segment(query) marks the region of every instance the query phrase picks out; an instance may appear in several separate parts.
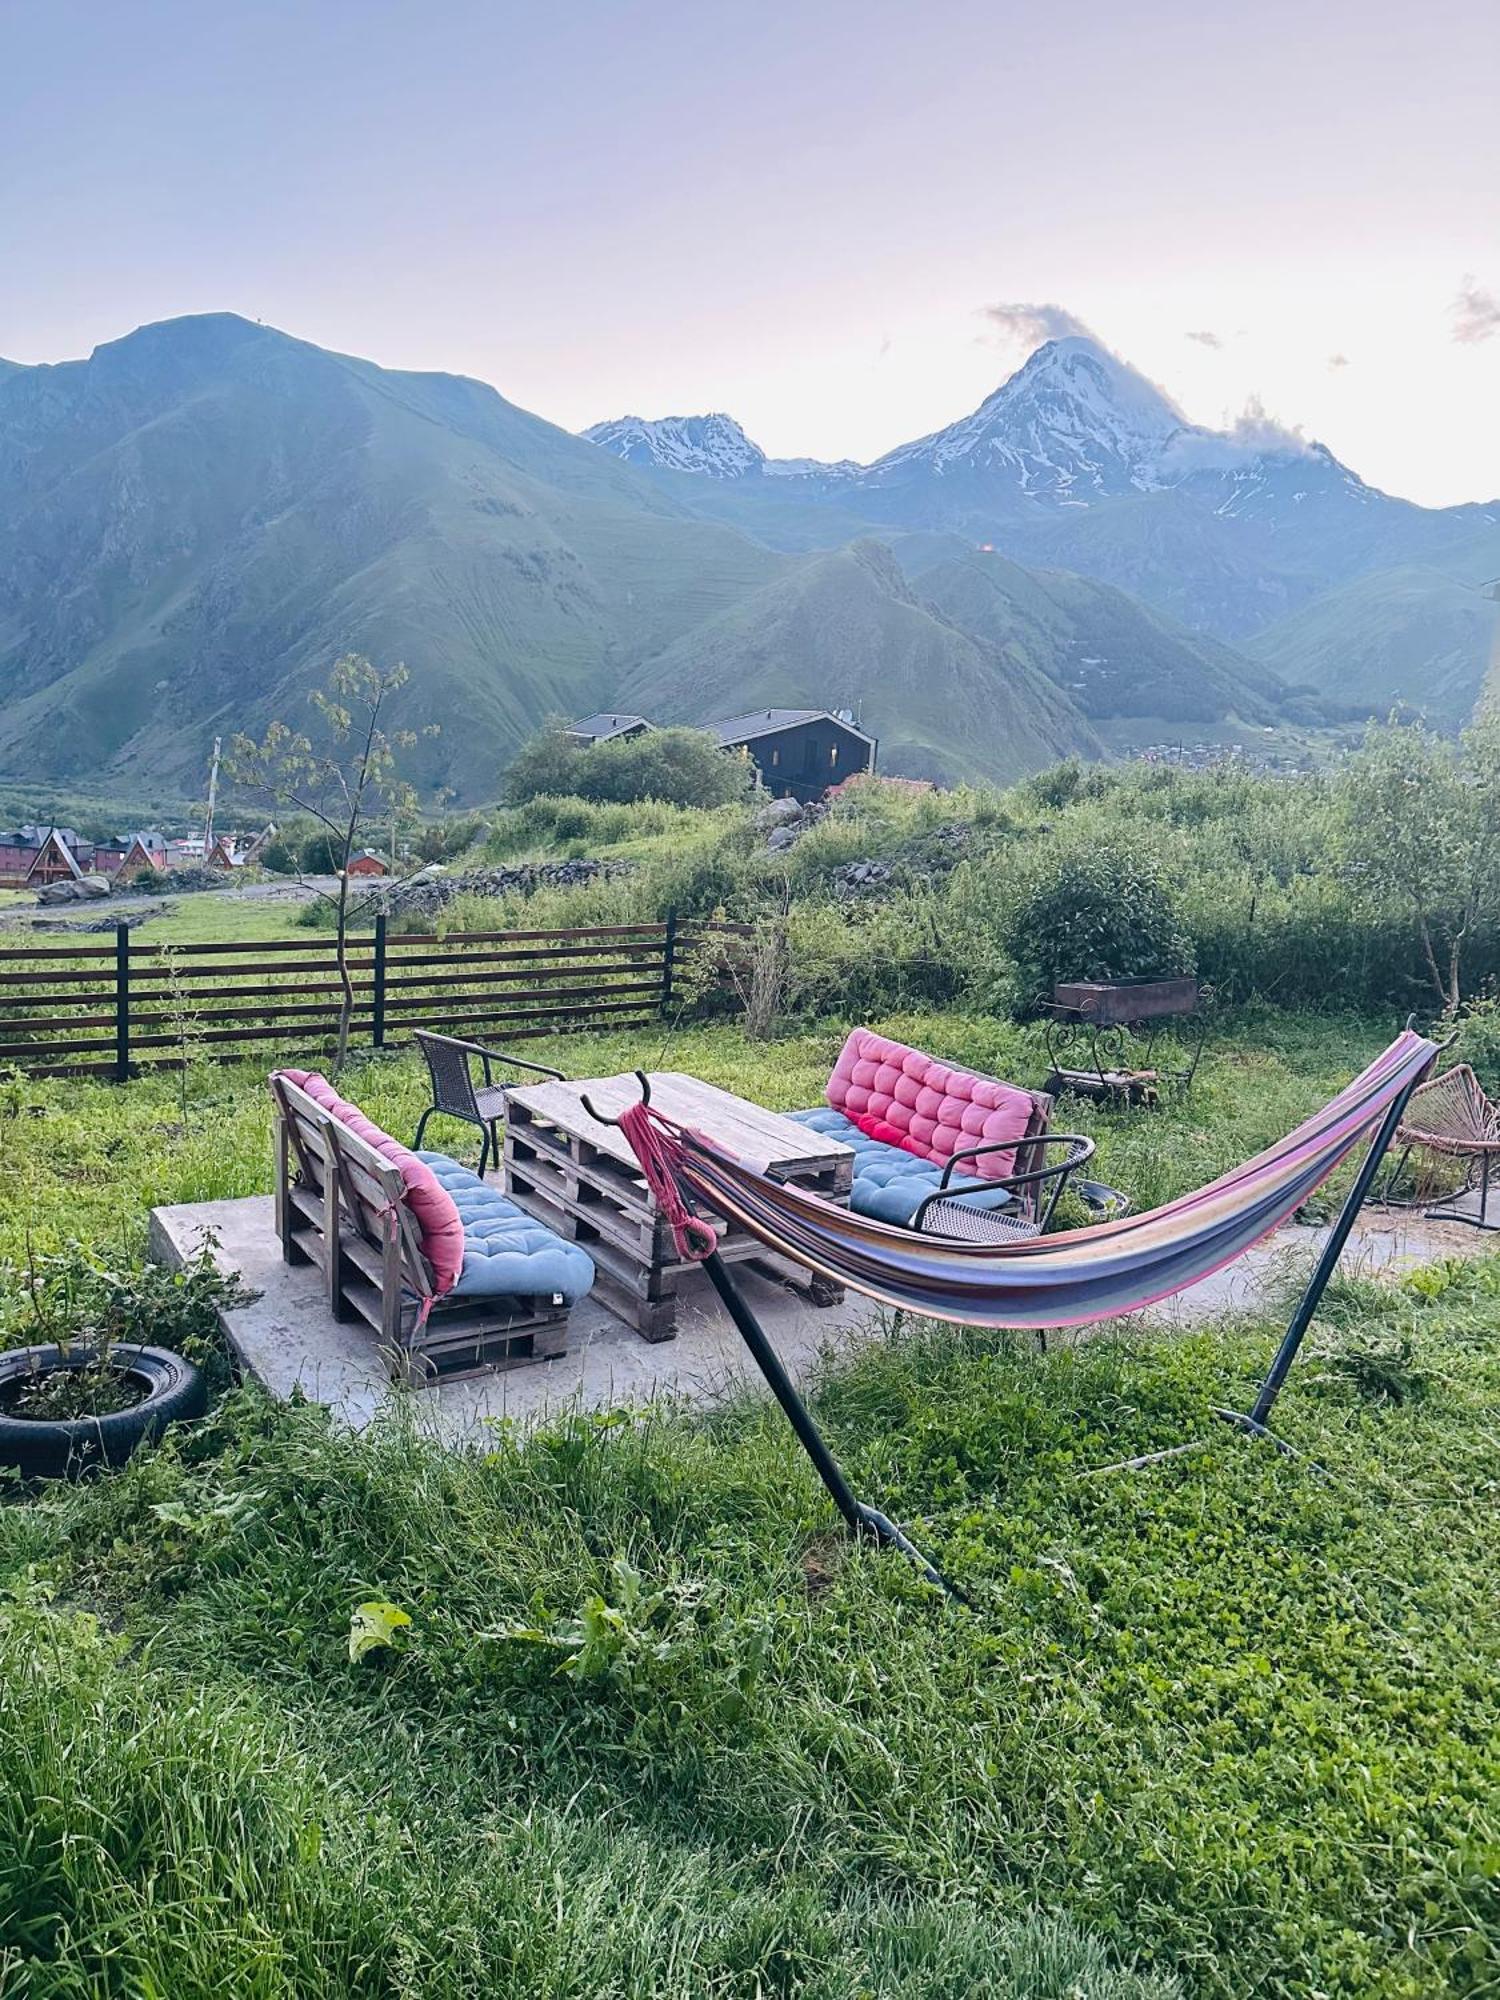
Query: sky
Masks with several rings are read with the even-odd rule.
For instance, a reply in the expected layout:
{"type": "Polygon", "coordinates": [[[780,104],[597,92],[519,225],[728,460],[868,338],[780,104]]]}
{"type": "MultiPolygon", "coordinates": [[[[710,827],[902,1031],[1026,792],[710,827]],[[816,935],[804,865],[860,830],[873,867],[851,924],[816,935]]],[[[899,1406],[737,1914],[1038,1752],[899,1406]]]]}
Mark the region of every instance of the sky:
{"type": "Polygon", "coordinates": [[[993,307],[1050,306],[1081,321],[1203,423],[1231,422],[1249,407],[1320,440],[1374,484],[1432,505],[1500,497],[1500,7],[1492,0],[1240,0],[1014,6],[1013,0],[758,0],[574,0],[567,7],[456,0],[0,0],[0,355],[22,363],[73,358],[145,321],[229,309],[386,365],[470,373],[570,430],[613,415],[730,411],[771,454],[866,459],[964,415],[1020,363],[1044,322],[993,307]]]}

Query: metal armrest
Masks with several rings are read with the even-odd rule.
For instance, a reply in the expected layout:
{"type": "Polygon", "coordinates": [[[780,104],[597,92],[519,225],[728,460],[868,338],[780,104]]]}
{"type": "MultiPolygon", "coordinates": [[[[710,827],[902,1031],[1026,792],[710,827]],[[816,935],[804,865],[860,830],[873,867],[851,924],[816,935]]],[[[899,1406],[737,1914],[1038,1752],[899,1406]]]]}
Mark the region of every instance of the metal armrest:
{"type": "Polygon", "coordinates": [[[945,1196],[958,1163],[998,1152],[1027,1152],[1055,1145],[1065,1145],[1070,1149],[1063,1160],[995,1179],[987,1185],[1007,1193],[1029,1186],[1037,1187],[1037,1206],[1041,1205],[1041,1183],[1050,1182],[1044,1209],[1039,1215],[1039,1225],[1044,1230],[1072,1173],[1092,1157],[1096,1149],[1095,1141],[1085,1135],[1057,1133],[1016,1140],[989,1143],[952,1154],[944,1167],[936,1190],[919,1203],[908,1226],[919,1229],[928,1206],[945,1196]]]}
{"type": "Polygon", "coordinates": [[[554,1080],[565,1080],[564,1073],[552,1067],[515,1056],[504,1050],[493,1049],[477,1042],[450,1037],[454,1045],[480,1058],[483,1067],[484,1081],[487,1086],[494,1083],[492,1063],[499,1062],[554,1080]]]}

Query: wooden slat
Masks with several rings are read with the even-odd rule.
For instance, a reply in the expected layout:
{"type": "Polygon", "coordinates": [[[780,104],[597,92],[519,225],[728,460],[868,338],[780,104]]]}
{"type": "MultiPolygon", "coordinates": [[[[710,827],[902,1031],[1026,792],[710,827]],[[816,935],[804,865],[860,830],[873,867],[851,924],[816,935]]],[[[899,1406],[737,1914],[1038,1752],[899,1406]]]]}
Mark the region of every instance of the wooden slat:
{"type": "MultiPolygon", "coordinates": [[[[660,991],[660,982],[651,980],[620,983],[606,987],[583,986],[519,992],[505,991],[495,995],[492,1000],[482,993],[473,995],[474,1001],[520,1009],[532,1001],[546,1006],[575,1001],[588,1003],[599,997],[614,999],[626,996],[657,995],[660,991]]],[[[441,994],[407,994],[398,1000],[387,1002],[386,1020],[437,1018],[445,1008],[461,1003],[466,996],[441,994]]]]}
{"type": "Polygon", "coordinates": [[[0,1059],[12,1059],[32,1055],[46,1062],[55,1057],[77,1054],[113,1053],[113,1038],[106,1036],[92,1039],[78,1040],[48,1041],[40,1043],[22,1042],[0,1042],[0,1059]]]}
{"type": "MultiPolygon", "coordinates": [[[[616,940],[600,945],[559,944],[546,949],[500,950],[471,953],[435,951],[424,957],[404,956],[398,961],[403,971],[414,964],[438,966],[469,965],[484,967],[516,963],[533,964],[553,960],[583,958],[596,959],[626,952],[637,958],[652,959],[664,956],[665,946],[661,941],[644,941],[637,945],[616,940]]],[[[431,946],[434,940],[421,940],[431,946]]]]}
{"type": "MultiPolygon", "coordinates": [[[[550,965],[543,963],[496,971],[483,968],[441,973],[431,972],[387,974],[386,990],[414,987],[441,987],[465,984],[501,986],[530,982],[545,982],[584,976],[594,979],[640,973],[650,967],[650,960],[627,961],[581,965],[571,960],[566,963],[550,965]]],[[[660,970],[656,970],[655,983],[660,984],[660,970]]]]}
{"type": "Polygon", "coordinates": [[[34,989],[60,985],[97,984],[101,976],[101,967],[94,966],[87,969],[65,970],[53,972],[0,972],[0,987],[26,986],[34,989]]]}
{"type": "MultiPolygon", "coordinates": [[[[175,977],[184,986],[202,984],[205,990],[211,990],[220,978],[235,978],[258,973],[278,977],[295,972],[313,972],[331,975],[337,974],[336,962],[331,956],[263,963],[255,962],[234,963],[218,967],[173,965],[165,962],[148,963],[131,954],[130,977],[133,984],[141,980],[168,981],[175,977]]],[[[373,964],[356,964],[351,962],[350,969],[357,981],[362,976],[367,980],[373,976],[373,964]]]]}
{"type": "Polygon", "coordinates": [[[0,949],[0,961],[12,962],[19,961],[41,962],[53,959],[103,958],[112,960],[115,953],[115,945],[112,939],[109,943],[92,946],[79,945],[10,947],[0,949]]]}
{"type": "Polygon", "coordinates": [[[68,1032],[91,1028],[114,1028],[116,1016],[112,1013],[106,1014],[42,1017],[0,1018],[0,1032],[25,1033],[68,1032]]]}
{"type": "MultiPolygon", "coordinates": [[[[562,939],[576,941],[597,938],[618,938],[643,934],[664,935],[666,926],[659,919],[640,923],[612,926],[584,927],[569,930],[495,931],[445,934],[443,942],[458,945],[481,942],[530,942],[562,939]]],[[[393,934],[387,937],[387,949],[409,944],[431,944],[435,939],[420,933],[393,934]]]]}
{"type": "MultiPolygon", "coordinates": [[[[237,953],[286,954],[315,949],[318,940],[316,935],[305,939],[273,939],[241,941],[186,942],[176,945],[167,940],[143,941],[139,949],[147,951],[169,949],[177,958],[214,957],[237,953]]],[[[373,938],[365,934],[356,939],[352,933],[347,940],[349,950],[373,951],[373,938]]],[[[335,949],[331,933],[328,938],[328,950],[335,949]]]]}
{"type": "MultiPolygon", "coordinates": [[[[598,1032],[612,1032],[638,1028],[661,1028],[657,1014],[639,1012],[638,1003],[626,1002],[617,1007],[605,1006],[590,1010],[564,1010],[554,1017],[538,1013],[517,1016],[465,1015],[448,1017],[448,1024],[454,1028],[506,1030],[507,1040],[539,1039],[554,1035],[570,1024],[584,1030],[596,1027],[598,1032]],[[626,1012],[633,1007],[637,1010],[625,1019],[612,1018],[617,1014],[626,1012]],[[605,1013],[613,1017],[606,1023],[598,1023],[596,1017],[605,1013]]],[[[415,1024],[403,1022],[401,1040],[408,1039],[408,1031],[415,1024]]]]}

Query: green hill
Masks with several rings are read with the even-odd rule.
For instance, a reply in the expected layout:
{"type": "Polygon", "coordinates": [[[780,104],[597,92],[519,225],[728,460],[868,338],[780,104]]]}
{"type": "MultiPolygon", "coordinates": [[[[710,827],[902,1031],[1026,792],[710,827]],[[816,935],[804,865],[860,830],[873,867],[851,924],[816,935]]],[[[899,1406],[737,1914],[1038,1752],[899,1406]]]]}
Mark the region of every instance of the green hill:
{"type": "Polygon", "coordinates": [[[1087,715],[1102,718],[1157,716],[1179,722],[1217,722],[1233,717],[1266,724],[1276,715],[1282,693],[1275,675],[1206,635],[1189,632],[1108,585],[1062,571],[1028,570],[993,552],[971,550],[923,568],[914,585],[922,597],[950,620],[1015,660],[1035,667],[1066,689],[1087,715]]]}
{"type": "Polygon", "coordinates": [[[1363,576],[1283,618],[1246,643],[1246,650],[1291,682],[1302,682],[1337,702],[1382,713],[1398,702],[1424,713],[1441,726],[1457,727],[1468,720],[1500,653],[1500,608],[1494,586],[1476,588],[1434,568],[1406,567],[1363,576]]]}
{"type": "Polygon", "coordinates": [[[305,693],[339,652],[352,648],[413,668],[408,720],[439,720],[443,734],[422,748],[420,778],[470,796],[491,791],[504,756],[551,711],[581,712],[610,697],[623,669],[775,574],[786,560],[737,533],[688,515],[630,468],[464,379],[390,373],[226,315],[149,326],[79,362],[0,375],[0,774],[197,780],[213,735],[305,713],[305,693]]]}
{"type": "Polygon", "coordinates": [[[704,720],[766,705],[849,707],[879,740],[881,768],[912,776],[1010,779],[1069,754],[1100,756],[1101,744],[1070,698],[1035,666],[977,638],[917,599],[885,545],[864,541],[844,550],[809,558],[676,641],[629,676],[619,697],[624,706],[666,719],[704,720]]]}

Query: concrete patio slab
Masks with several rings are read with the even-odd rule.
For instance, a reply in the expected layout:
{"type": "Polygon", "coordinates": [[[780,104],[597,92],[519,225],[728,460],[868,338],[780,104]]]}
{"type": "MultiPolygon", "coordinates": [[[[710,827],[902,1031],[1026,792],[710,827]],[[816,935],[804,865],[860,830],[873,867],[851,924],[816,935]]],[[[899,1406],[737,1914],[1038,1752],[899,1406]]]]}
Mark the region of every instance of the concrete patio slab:
{"type": "MultiPolygon", "coordinates": [[[[214,1263],[260,1296],[221,1315],[230,1346],[244,1369],[282,1400],[297,1390],[360,1429],[394,1398],[403,1397],[418,1420],[449,1441],[480,1438],[487,1420],[534,1418],[567,1403],[602,1408],[671,1395],[707,1406],[759,1376],[705,1277],[694,1274],[682,1280],[676,1338],[650,1344],[591,1297],[570,1314],[566,1355],[426,1390],[407,1390],[391,1382],[367,1327],[331,1318],[316,1267],[283,1263],[269,1195],[156,1208],[151,1212],[149,1255],[162,1266],[179,1268],[212,1240],[214,1263]]],[[[735,1272],[791,1372],[801,1377],[828,1347],[878,1334],[878,1308],[851,1293],[842,1304],[821,1308],[741,1265],[735,1272]]]]}
{"type": "MultiPolygon", "coordinates": [[[[486,1424],[503,1417],[524,1422],[574,1402],[595,1409],[676,1396],[705,1407],[759,1377],[705,1277],[684,1279],[676,1339],[649,1344],[592,1298],[573,1311],[566,1355],[478,1378],[411,1392],[391,1383],[367,1328],[332,1320],[315,1267],[286,1265],[281,1259],[269,1195],[158,1208],[151,1213],[150,1256],[170,1269],[182,1266],[212,1240],[215,1264],[259,1294],[254,1301],[223,1314],[226,1335],[243,1368],[280,1399],[299,1391],[358,1430],[399,1396],[419,1422],[449,1443],[483,1440],[486,1424]]],[[[1294,1225],[1229,1267],[1152,1310],[1149,1323],[1185,1329],[1275,1302],[1305,1275],[1327,1231],[1294,1225]]],[[[736,1274],[794,1378],[802,1379],[824,1352],[881,1336],[881,1310],[853,1293],[837,1306],[817,1308],[789,1289],[740,1265],[736,1274]]],[[[1459,1223],[1429,1221],[1412,1212],[1371,1210],[1357,1223],[1340,1268],[1346,1275],[1393,1275],[1443,1258],[1487,1254],[1492,1239],[1459,1223]]],[[[1088,1327],[1069,1336],[1079,1339],[1101,1329],[1088,1327]]]]}

